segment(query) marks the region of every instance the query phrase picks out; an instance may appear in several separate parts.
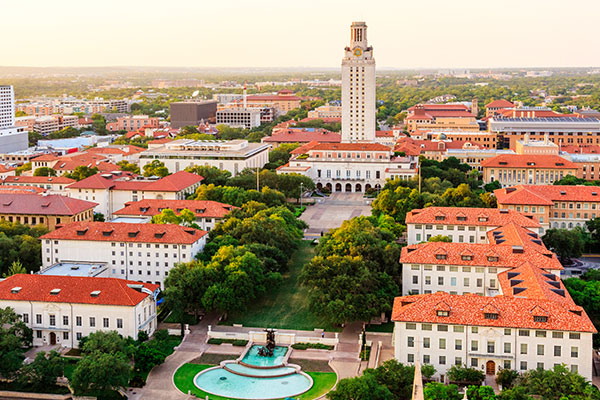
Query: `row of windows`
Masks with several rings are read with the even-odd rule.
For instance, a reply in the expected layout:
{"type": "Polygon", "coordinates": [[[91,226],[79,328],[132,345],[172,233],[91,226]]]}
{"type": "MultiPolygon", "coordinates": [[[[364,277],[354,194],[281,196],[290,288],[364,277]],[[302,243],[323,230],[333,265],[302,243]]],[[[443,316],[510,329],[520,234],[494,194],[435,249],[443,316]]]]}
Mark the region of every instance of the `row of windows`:
{"type": "MultiPolygon", "coordinates": [[[[480,288],[483,287],[483,278],[476,278],[476,287],[480,288]]],[[[457,277],[450,277],[450,286],[457,286],[457,277]]],[[[489,279],[489,288],[496,288],[496,279],[489,279]]],[[[470,278],[465,277],[463,280],[463,286],[470,287],[470,278]]],[[[439,275],[437,284],[443,287],[444,283],[444,277],[439,275]]],[[[412,284],[418,284],[419,279],[419,275],[413,275],[412,280],[412,284]]],[[[426,285],[431,285],[431,276],[425,276],[424,283],[426,285]]]]}
{"type": "MultiPolygon", "coordinates": [[[[449,325],[441,324],[437,325],[424,323],[420,325],[422,331],[432,331],[435,325],[437,331],[442,332],[449,332],[449,325]]],[[[465,333],[465,325],[452,325],[452,332],[457,333],[465,333]]],[[[554,339],[563,339],[566,335],[560,331],[551,331],[551,337],[554,339]]],[[[529,337],[532,331],[527,329],[517,329],[518,336],[525,337],[529,337]]],[[[535,337],[543,338],[547,337],[549,331],[541,330],[535,330],[534,333],[535,337]]],[[[579,340],[581,336],[579,332],[568,332],[568,339],[579,340]]],[[[418,325],[415,323],[406,323],[406,330],[417,330],[418,325]]],[[[506,337],[512,335],[513,329],[511,328],[504,328],[503,332],[506,337]]],[[[470,329],[471,333],[475,334],[479,333],[479,327],[473,325],[470,329]]]]}
{"type": "MultiPolygon", "coordinates": [[[[56,315],[50,314],[48,317],[48,325],[52,327],[57,326],[57,320],[56,315]]],[[[35,314],[35,325],[43,325],[43,314],[35,314]]],[[[83,326],[83,316],[75,316],[75,326],[83,326]]],[[[102,325],[105,329],[110,327],[110,319],[105,316],[102,320],[102,325]]],[[[62,318],[62,326],[69,326],[69,316],[65,314],[62,318]]],[[[96,327],[96,317],[89,317],[89,327],[96,327]]],[[[25,313],[21,315],[21,317],[24,323],[29,323],[29,313],[25,313]]],[[[120,318],[116,318],[116,328],[123,328],[123,320],[120,318]]]]}
{"type": "MultiPolygon", "coordinates": [[[[456,225],[456,230],[460,231],[464,231],[468,229],[468,231],[476,231],[477,226],[472,226],[458,225],[457,227],[456,225]]],[[[432,230],[434,226],[434,225],[427,224],[426,226],[425,224],[425,230],[432,230]]],[[[446,230],[454,230],[455,226],[453,225],[447,225],[445,226],[446,230]]],[[[438,230],[442,230],[444,229],[444,225],[435,225],[435,229],[438,230]]],[[[479,231],[484,232],[488,229],[484,226],[479,226],[479,231]]],[[[423,228],[423,226],[421,225],[415,225],[415,229],[419,230],[423,228]]]]}
{"type": "MultiPolygon", "coordinates": [[[[485,273],[486,269],[485,267],[477,267],[463,266],[461,271],[467,273],[471,273],[473,269],[475,273],[485,273]]],[[[437,265],[435,268],[436,271],[441,272],[446,272],[446,266],[442,265],[437,265]]],[[[459,272],[459,266],[449,266],[447,271],[454,272],[459,272]]],[[[425,271],[433,271],[433,266],[429,264],[425,264],[422,269],[425,271]]],[[[497,268],[493,267],[487,268],[487,272],[491,274],[497,274],[497,268]]],[[[417,271],[421,269],[421,265],[414,264],[410,267],[412,271],[417,271]]]]}
{"type": "MultiPolygon", "coordinates": [[[[502,369],[512,369],[512,360],[503,360],[502,369]]],[[[519,364],[519,368],[521,371],[525,371],[528,369],[528,365],[527,361],[521,361],[519,364]]],[[[446,356],[440,355],[438,358],[438,365],[446,365],[447,361],[446,356]]],[[[463,365],[463,361],[462,357],[458,356],[454,358],[454,365],[458,366],[463,365]]],[[[431,356],[427,354],[423,354],[423,364],[431,364],[431,356]]],[[[471,358],[471,367],[475,368],[479,367],[479,358],[471,358]]],[[[415,359],[415,355],[411,353],[407,353],[407,363],[414,363],[415,359]]],[[[576,364],[572,364],[570,367],[571,372],[576,373],[578,372],[578,367],[576,364]]],[[[541,369],[545,369],[545,364],[542,362],[536,362],[536,368],[541,369]]],[[[556,366],[561,365],[561,363],[555,363],[552,365],[556,366]]]]}
{"type": "MultiPolygon", "coordinates": [[[[126,243],[120,241],[119,246],[122,247],[126,247],[126,243]]],[[[179,245],[173,243],[172,248],[174,249],[178,249],[179,245]]],[[[113,242],[111,242],[111,247],[116,247],[117,243],[113,242]]],[[[142,248],[142,243],[137,243],[137,248],[142,248]]],[[[145,245],[146,248],[151,248],[151,244],[147,243],[145,245]]],[[[54,239],[53,244],[58,245],[59,241],[54,239]]],[[[169,245],[164,243],[163,248],[168,249],[169,245]]],[[[188,247],[185,245],[180,245],[181,249],[185,249],[188,247]]],[[[128,247],[133,247],[135,243],[130,243],[129,242],[128,247]]],[[[154,247],[156,248],[160,248],[160,244],[155,244],[154,247]]],[[[46,240],[45,242],[46,244],[50,244],[50,240],[46,240]]]]}
{"type": "MultiPolygon", "coordinates": [[[[453,242],[464,243],[466,243],[464,235],[459,235],[458,234],[456,242],[453,238],[452,235],[448,235],[453,242]]],[[[468,243],[475,243],[475,236],[470,235],[468,238],[468,243]]],[[[416,238],[417,243],[418,242],[422,241],[422,235],[419,233],[417,233],[415,238],[416,238]]],[[[426,236],[425,234],[426,240],[429,240],[432,236],[432,234],[427,234],[426,236]]],[[[485,236],[481,236],[481,240],[485,240],[485,236]]]]}

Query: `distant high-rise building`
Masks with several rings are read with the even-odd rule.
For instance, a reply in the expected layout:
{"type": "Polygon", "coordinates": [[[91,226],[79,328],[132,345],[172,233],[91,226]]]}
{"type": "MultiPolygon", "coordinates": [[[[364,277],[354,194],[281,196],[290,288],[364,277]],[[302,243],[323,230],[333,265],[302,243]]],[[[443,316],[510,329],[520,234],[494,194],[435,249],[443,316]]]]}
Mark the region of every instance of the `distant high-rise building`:
{"type": "Polygon", "coordinates": [[[198,126],[203,121],[207,121],[214,122],[217,110],[217,101],[213,100],[208,100],[204,101],[198,101],[176,102],[170,104],[171,126],[176,129],[186,126],[198,126]]]}
{"type": "Polygon", "coordinates": [[[345,48],[345,54],[342,60],[342,142],[375,142],[376,134],[376,89],[375,64],[372,47],[368,45],[367,36],[367,25],[363,22],[353,22],[351,26],[351,38],[350,45],[345,48]]]}
{"type": "Polygon", "coordinates": [[[4,152],[12,152],[27,149],[28,145],[28,133],[23,129],[25,128],[15,126],[15,117],[14,94],[13,87],[8,85],[0,85],[0,148],[4,152]]]}

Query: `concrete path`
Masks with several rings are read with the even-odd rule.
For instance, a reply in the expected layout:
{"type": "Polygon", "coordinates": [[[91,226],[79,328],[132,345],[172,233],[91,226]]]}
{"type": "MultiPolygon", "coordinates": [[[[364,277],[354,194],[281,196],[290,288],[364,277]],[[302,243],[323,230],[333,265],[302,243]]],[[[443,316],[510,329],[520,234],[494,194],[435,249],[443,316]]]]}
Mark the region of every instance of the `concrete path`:
{"type": "Polygon", "coordinates": [[[496,382],[496,376],[494,375],[487,375],[485,376],[484,385],[487,386],[491,386],[496,394],[500,394],[500,390],[498,385],[496,382]]]}
{"type": "Polygon", "coordinates": [[[181,365],[198,357],[210,346],[206,344],[207,330],[208,325],[215,324],[218,319],[214,316],[208,316],[197,325],[190,327],[190,332],[174,353],[167,357],[164,363],[154,368],[150,373],[144,388],[132,388],[128,390],[128,397],[130,400],[145,399],[165,399],[182,400],[191,398],[190,396],[182,394],[173,384],[173,376],[175,372],[181,365]]]}

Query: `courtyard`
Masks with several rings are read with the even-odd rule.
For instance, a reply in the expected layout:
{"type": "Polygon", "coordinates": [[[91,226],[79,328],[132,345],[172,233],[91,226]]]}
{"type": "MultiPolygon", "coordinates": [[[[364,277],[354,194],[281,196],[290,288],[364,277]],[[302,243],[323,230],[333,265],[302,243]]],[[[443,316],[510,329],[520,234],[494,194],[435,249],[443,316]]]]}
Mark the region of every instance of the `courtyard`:
{"type": "Polygon", "coordinates": [[[317,238],[326,233],[331,229],[339,227],[345,221],[358,216],[371,216],[371,199],[364,198],[362,193],[333,193],[327,198],[316,198],[315,205],[307,207],[306,211],[302,214],[301,219],[310,226],[305,232],[305,238],[317,238]]]}

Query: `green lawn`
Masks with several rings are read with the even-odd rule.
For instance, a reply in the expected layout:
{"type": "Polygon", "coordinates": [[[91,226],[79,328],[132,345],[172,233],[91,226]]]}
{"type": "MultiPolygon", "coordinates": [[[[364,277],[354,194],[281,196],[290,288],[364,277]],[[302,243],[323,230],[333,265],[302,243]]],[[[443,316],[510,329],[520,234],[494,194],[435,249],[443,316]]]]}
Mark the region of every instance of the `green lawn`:
{"type": "MultiPolygon", "coordinates": [[[[177,388],[182,392],[186,394],[190,391],[191,393],[200,398],[205,399],[207,395],[210,400],[229,400],[220,396],[211,395],[201,390],[194,385],[193,380],[197,373],[208,368],[213,367],[213,365],[188,364],[181,365],[174,375],[174,382],[177,388]]],[[[314,383],[310,390],[298,397],[299,400],[312,400],[317,398],[330,391],[337,381],[337,377],[335,373],[331,372],[307,372],[312,378],[314,383]]]]}
{"type": "Polygon", "coordinates": [[[328,331],[341,331],[339,327],[333,327],[325,318],[317,316],[308,310],[308,291],[305,287],[301,287],[298,281],[302,268],[314,255],[314,248],[306,241],[302,241],[291,259],[289,272],[285,274],[280,286],[271,290],[259,300],[250,305],[247,311],[239,313],[231,313],[227,321],[221,323],[226,324],[242,324],[248,327],[256,327],[307,330],[312,330],[316,328],[322,328],[328,331]]]}

